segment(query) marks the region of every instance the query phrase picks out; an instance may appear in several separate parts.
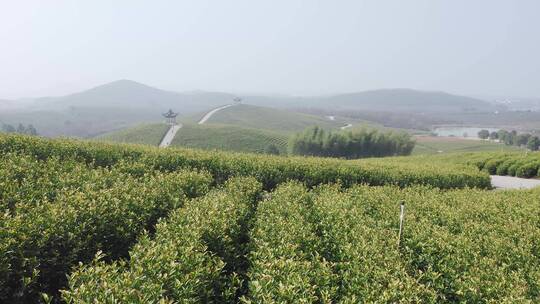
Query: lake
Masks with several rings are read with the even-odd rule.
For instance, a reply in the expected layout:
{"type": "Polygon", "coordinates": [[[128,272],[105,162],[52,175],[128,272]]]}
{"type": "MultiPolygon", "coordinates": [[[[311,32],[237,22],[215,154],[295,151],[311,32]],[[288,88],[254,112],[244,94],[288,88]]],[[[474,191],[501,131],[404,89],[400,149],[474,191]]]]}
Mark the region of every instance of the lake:
{"type": "Polygon", "coordinates": [[[491,134],[491,132],[501,130],[497,128],[481,127],[437,127],[432,131],[438,136],[448,136],[463,137],[478,138],[478,132],[481,130],[488,130],[491,134]]]}

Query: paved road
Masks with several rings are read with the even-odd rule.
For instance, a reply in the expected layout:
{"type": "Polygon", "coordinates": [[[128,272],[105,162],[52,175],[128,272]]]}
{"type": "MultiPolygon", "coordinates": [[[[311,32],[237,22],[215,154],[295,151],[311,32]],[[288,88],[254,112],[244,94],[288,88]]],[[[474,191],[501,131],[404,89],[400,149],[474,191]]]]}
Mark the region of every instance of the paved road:
{"type": "Polygon", "coordinates": [[[173,141],[175,135],[182,126],[182,124],[178,124],[176,125],[172,125],[167,132],[159,145],[159,147],[163,147],[161,148],[167,147],[172,143],[172,139],[173,141]]]}
{"type": "Polygon", "coordinates": [[[214,114],[219,111],[229,107],[234,106],[234,104],[230,104],[212,110],[206,114],[204,116],[198,123],[199,124],[203,124],[214,114]]]}
{"type": "Polygon", "coordinates": [[[540,180],[536,179],[530,179],[520,178],[508,176],[500,176],[492,175],[491,180],[492,186],[498,189],[528,189],[540,186],[540,180]]]}

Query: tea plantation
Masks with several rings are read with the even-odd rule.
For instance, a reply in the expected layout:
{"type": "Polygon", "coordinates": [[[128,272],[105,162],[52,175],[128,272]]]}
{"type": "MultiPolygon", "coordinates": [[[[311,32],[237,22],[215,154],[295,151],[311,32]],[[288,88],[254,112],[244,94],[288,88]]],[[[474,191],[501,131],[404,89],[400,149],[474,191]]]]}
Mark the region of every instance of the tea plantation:
{"type": "MultiPolygon", "coordinates": [[[[514,156],[510,154],[471,153],[448,156],[377,158],[351,161],[317,158],[287,157],[174,148],[170,149],[10,135],[0,136],[0,303],[401,303],[540,303],[540,190],[512,191],[492,191],[488,173],[514,156]],[[398,246],[399,206],[402,201],[406,206],[403,236],[398,246]]],[[[529,155],[526,163],[535,162],[535,156],[529,155]]]]}

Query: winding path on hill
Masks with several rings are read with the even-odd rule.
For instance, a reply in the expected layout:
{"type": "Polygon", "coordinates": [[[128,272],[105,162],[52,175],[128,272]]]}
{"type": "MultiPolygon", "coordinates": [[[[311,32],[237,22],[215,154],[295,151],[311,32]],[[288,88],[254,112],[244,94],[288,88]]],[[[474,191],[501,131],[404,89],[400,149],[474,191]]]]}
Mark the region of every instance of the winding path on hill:
{"type": "Polygon", "coordinates": [[[522,178],[507,176],[503,176],[491,175],[491,185],[497,189],[529,189],[534,188],[540,186],[540,180],[536,179],[530,179],[522,178]]]}
{"type": "Polygon", "coordinates": [[[176,124],[171,126],[161,141],[159,145],[159,147],[164,148],[169,146],[174,138],[175,135],[178,131],[184,125],[180,124],[176,124]]]}
{"type": "Polygon", "coordinates": [[[214,109],[205,114],[198,123],[198,124],[202,124],[206,123],[207,120],[213,115],[217,112],[224,109],[236,105],[234,104],[228,104],[214,109]]]}
{"type": "MultiPolygon", "coordinates": [[[[180,124],[176,124],[178,125],[172,125],[167,132],[161,141],[159,145],[159,147],[164,148],[170,146],[175,136],[178,131],[184,125],[180,124]]],[[[198,123],[198,124],[202,124],[206,123],[209,118],[217,112],[224,109],[236,105],[234,104],[229,104],[214,109],[205,114],[198,123]]]]}

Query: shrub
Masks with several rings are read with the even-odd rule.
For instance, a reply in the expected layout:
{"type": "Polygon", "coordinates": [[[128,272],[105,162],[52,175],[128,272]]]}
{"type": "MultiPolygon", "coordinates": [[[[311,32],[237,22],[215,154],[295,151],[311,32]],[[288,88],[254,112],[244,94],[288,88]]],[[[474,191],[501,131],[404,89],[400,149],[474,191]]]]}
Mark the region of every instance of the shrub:
{"type": "Polygon", "coordinates": [[[100,189],[85,189],[67,192],[57,196],[53,202],[45,202],[38,204],[24,213],[5,218],[2,224],[0,238],[0,270],[0,301],[13,302],[35,302],[40,292],[55,295],[61,287],[65,286],[66,276],[70,269],[80,261],[88,261],[100,250],[111,260],[125,257],[130,247],[143,230],[152,230],[156,221],[167,214],[169,210],[181,206],[188,197],[198,196],[206,192],[211,181],[209,176],[193,172],[180,172],[165,174],[148,175],[143,178],[126,177],[100,189]]]}
{"type": "Polygon", "coordinates": [[[524,178],[528,178],[536,176],[536,175],[538,171],[538,162],[528,162],[530,163],[523,164],[516,169],[516,176],[524,178]]]}
{"type": "Polygon", "coordinates": [[[224,189],[212,191],[204,197],[187,203],[185,207],[175,210],[167,220],[159,223],[153,240],[149,235],[144,235],[130,253],[131,259],[127,262],[120,262],[109,265],[97,257],[93,264],[78,269],[69,278],[69,290],[63,292],[64,301],[71,303],[91,302],[126,303],[167,303],[171,302],[196,303],[233,303],[236,299],[237,293],[241,286],[241,272],[246,266],[243,257],[245,253],[247,221],[253,212],[255,201],[261,190],[261,185],[252,178],[242,178],[228,181],[224,189]]]}
{"type": "Polygon", "coordinates": [[[427,164],[423,158],[415,158],[404,161],[400,158],[348,161],[332,159],[274,156],[185,149],[160,149],[149,147],[84,142],[69,140],[52,140],[21,136],[7,135],[0,137],[0,152],[11,152],[19,154],[32,155],[38,159],[46,159],[54,156],[60,160],[73,160],[96,166],[110,167],[120,162],[133,162],[142,163],[149,171],[156,170],[169,172],[184,168],[203,170],[210,172],[218,184],[233,176],[252,176],[258,179],[266,190],[272,189],[281,183],[291,180],[303,181],[309,188],[320,184],[339,182],[346,187],[361,183],[373,185],[396,184],[403,187],[418,184],[427,184],[442,188],[454,188],[471,187],[490,188],[489,177],[468,166],[440,162],[427,164]]]}
{"type": "Polygon", "coordinates": [[[499,164],[496,170],[496,174],[499,175],[503,176],[508,174],[508,168],[516,162],[516,160],[512,159],[508,159],[499,164]]]}
{"type": "Polygon", "coordinates": [[[289,144],[289,149],[292,154],[308,156],[335,157],[354,159],[365,157],[382,156],[409,155],[414,147],[415,142],[410,135],[404,132],[400,133],[392,132],[384,132],[374,129],[364,129],[349,131],[343,131],[337,132],[327,131],[318,127],[311,127],[292,137],[289,144]]]}
{"type": "Polygon", "coordinates": [[[320,249],[320,243],[312,225],[307,219],[308,213],[307,206],[309,202],[309,195],[305,188],[295,182],[279,186],[269,199],[260,203],[256,215],[256,221],[251,233],[252,249],[249,256],[250,268],[248,273],[249,281],[249,288],[247,296],[244,301],[251,303],[271,302],[276,303],[330,303],[336,288],[332,288],[334,277],[331,266],[319,255],[320,249]]]}

